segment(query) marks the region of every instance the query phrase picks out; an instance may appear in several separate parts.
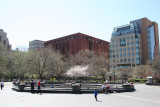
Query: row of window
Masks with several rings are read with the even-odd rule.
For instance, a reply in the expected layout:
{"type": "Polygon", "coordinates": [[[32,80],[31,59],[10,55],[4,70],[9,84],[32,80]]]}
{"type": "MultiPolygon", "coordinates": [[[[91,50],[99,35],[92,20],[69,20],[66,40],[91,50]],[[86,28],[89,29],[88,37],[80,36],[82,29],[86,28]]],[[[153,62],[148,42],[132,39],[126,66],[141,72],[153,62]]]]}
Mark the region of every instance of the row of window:
{"type": "MultiPolygon", "coordinates": [[[[128,41],[126,46],[126,43],[122,42],[124,43],[120,43],[120,45],[119,44],[113,44],[112,43],[111,48],[119,48],[117,47],[121,46],[119,47],[128,46],[135,45],[135,42],[133,41],[129,42],[128,41]]],[[[139,45],[139,42],[136,42],[136,45],[139,45]]]]}
{"type": "Polygon", "coordinates": [[[131,57],[132,55],[132,57],[136,55],[138,57],[139,57],[139,53],[136,53],[136,54],[133,52],[129,53],[125,53],[121,54],[123,53],[119,54],[115,54],[117,55],[113,54],[111,57],[111,60],[113,56],[113,58],[117,58],[122,57],[120,58],[125,57],[131,57]]]}
{"type": "Polygon", "coordinates": [[[139,49],[137,47],[135,50],[135,47],[128,47],[126,48],[114,49],[110,50],[110,53],[114,54],[115,53],[123,52],[130,51],[135,51],[133,50],[139,51],[139,49]]]}
{"type": "Polygon", "coordinates": [[[116,42],[117,44],[121,39],[125,40],[127,39],[127,41],[129,41],[131,40],[129,39],[134,40],[135,37],[133,36],[129,37],[131,36],[126,36],[128,37],[118,38],[115,39],[114,37],[111,42],[114,43],[116,42]]]}
{"type": "MultiPolygon", "coordinates": [[[[95,40],[87,37],[81,36],[81,38],[91,41],[95,42],[94,41],[97,43],[99,42],[101,44],[105,44],[109,46],[109,43],[103,43],[105,42],[95,40]]],[[[69,38],[58,40],[52,42],[55,43],[59,43],[64,41],[67,40],[72,39],[70,40],[78,38],[78,36],[74,36],[69,38]]],[[[45,43],[45,45],[48,45],[50,43],[45,43]]]]}
{"type": "MultiPolygon", "coordinates": [[[[117,63],[129,63],[127,62],[131,63],[129,62],[135,62],[135,60],[138,65],[140,63],[140,59],[139,58],[135,59],[137,58],[125,58],[123,59],[117,60],[117,63]]],[[[115,60],[113,60],[113,63],[115,63],[115,60]]]]}
{"type": "MultiPolygon", "coordinates": [[[[98,43],[99,42],[101,44],[105,44],[104,42],[95,40],[91,38],[87,37],[81,36],[81,38],[94,42],[98,43]]],[[[110,46],[109,45],[107,42],[106,45],[110,46]]]]}

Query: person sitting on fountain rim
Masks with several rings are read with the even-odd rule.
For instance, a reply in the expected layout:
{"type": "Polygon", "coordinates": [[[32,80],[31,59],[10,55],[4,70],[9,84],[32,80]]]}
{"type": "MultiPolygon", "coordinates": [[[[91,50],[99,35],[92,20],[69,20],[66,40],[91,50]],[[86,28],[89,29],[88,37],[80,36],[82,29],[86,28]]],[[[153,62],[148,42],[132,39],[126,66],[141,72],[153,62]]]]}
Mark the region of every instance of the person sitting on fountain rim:
{"type": "Polygon", "coordinates": [[[109,92],[110,86],[109,88],[108,84],[106,84],[106,94],[110,93],[109,92]]]}
{"type": "Polygon", "coordinates": [[[54,87],[52,83],[51,88],[53,88],[54,87]]]}

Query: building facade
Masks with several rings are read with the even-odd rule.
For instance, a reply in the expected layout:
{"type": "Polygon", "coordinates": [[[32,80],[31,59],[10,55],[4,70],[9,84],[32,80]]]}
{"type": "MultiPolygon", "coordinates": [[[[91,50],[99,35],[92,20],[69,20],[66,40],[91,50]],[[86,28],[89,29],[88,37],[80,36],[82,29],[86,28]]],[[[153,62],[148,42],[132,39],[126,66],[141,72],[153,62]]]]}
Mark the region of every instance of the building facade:
{"type": "Polygon", "coordinates": [[[51,40],[45,42],[44,45],[45,48],[48,47],[52,48],[56,50],[60,50],[60,52],[64,55],[68,56],[70,54],[74,55],[75,54],[79,52],[77,51],[84,50],[88,50],[93,51],[97,54],[99,55],[103,55],[107,57],[108,59],[109,57],[109,42],[103,40],[97,39],[99,38],[92,37],[88,35],[80,33],[76,33],[74,34],[73,34],[59,38],[51,40]]]}
{"type": "Polygon", "coordinates": [[[31,51],[39,50],[43,48],[44,48],[44,41],[38,40],[34,40],[29,42],[29,46],[28,50],[31,51]]]}
{"type": "Polygon", "coordinates": [[[7,33],[5,32],[1,29],[0,30],[0,43],[7,47],[8,50],[11,50],[11,44],[10,46],[9,41],[7,37],[7,33]]]}
{"type": "Polygon", "coordinates": [[[111,39],[110,44],[110,59],[112,68],[111,69],[123,68],[131,68],[134,66],[142,64],[146,64],[148,60],[153,60],[155,56],[159,54],[159,40],[158,29],[158,25],[156,22],[152,22],[146,18],[142,18],[134,21],[131,21],[130,24],[125,25],[117,27],[114,28],[111,39]]]}

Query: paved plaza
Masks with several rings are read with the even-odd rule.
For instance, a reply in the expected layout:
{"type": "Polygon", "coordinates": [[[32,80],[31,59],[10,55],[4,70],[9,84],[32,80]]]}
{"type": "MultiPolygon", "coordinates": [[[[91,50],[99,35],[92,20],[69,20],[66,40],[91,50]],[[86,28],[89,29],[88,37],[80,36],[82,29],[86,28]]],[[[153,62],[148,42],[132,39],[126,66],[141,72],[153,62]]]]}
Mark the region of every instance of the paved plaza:
{"type": "Polygon", "coordinates": [[[104,94],[99,94],[98,97],[98,101],[95,101],[93,94],[52,94],[42,93],[41,95],[39,94],[34,94],[23,92],[17,92],[12,90],[12,83],[5,83],[5,86],[3,90],[0,90],[0,107],[160,107],[160,86],[147,86],[144,84],[135,84],[136,91],[134,92],[129,92],[113,94],[113,93],[108,95],[104,94]]]}

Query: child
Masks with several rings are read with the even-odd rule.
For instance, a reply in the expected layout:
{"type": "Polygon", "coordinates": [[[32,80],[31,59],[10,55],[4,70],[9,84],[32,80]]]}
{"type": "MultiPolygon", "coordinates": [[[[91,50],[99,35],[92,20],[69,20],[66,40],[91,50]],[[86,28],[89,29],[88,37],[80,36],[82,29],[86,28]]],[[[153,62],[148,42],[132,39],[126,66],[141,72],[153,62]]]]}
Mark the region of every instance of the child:
{"type": "Polygon", "coordinates": [[[98,93],[97,89],[94,90],[94,95],[97,102],[97,97],[98,93]]]}

